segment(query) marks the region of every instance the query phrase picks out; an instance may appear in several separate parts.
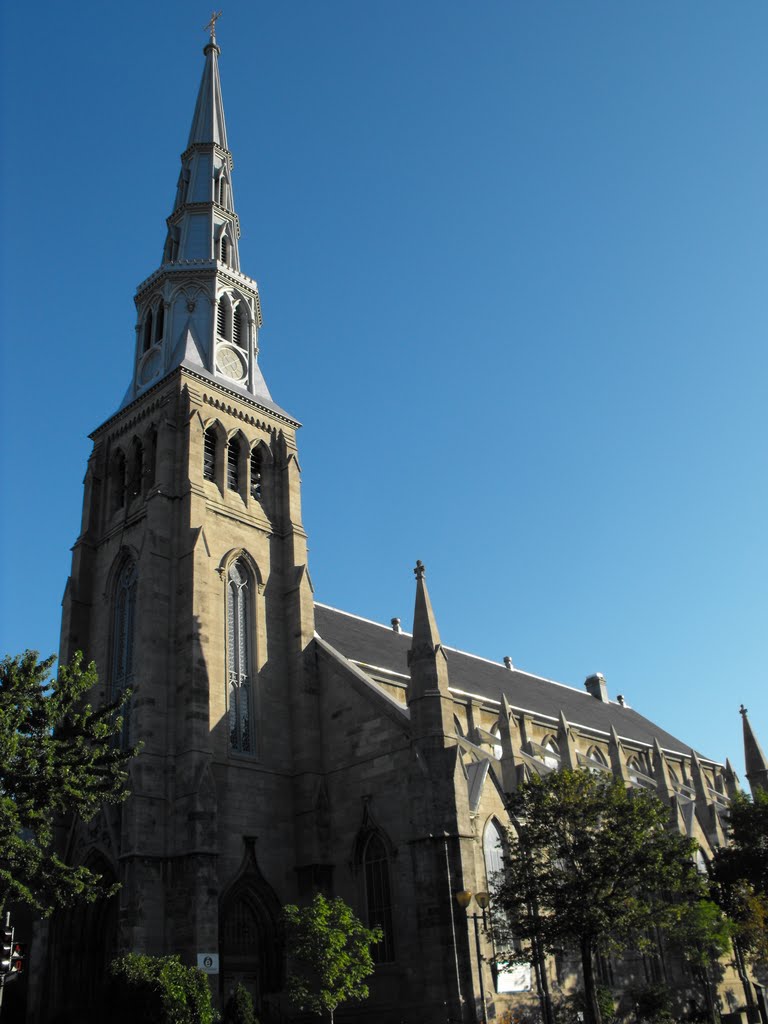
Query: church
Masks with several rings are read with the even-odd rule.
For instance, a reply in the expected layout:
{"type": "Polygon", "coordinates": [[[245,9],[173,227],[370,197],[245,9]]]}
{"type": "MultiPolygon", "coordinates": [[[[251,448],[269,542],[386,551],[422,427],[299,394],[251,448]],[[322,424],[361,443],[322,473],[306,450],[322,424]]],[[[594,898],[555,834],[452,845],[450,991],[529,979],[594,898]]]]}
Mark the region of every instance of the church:
{"type": "MultiPolygon", "coordinates": [[[[288,1019],[281,907],[321,891],[343,898],[363,920],[382,929],[368,1003],[341,1008],[337,1016],[379,1024],[540,1020],[544,994],[554,1002],[577,986],[576,965],[565,957],[503,971],[491,969],[492,936],[476,927],[509,821],[503,797],[530,774],[583,766],[655,792],[668,804],[679,829],[697,840],[704,861],[724,842],[724,816],[738,785],[732,766],[711,761],[610,694],[603,676],[593,675],[580,690],[443,645],[422,562],[415,564],[413,622],[376,623],[314,601],[302,518],[298,420],[273,399],[259,365],[260,296],[256,281],[241,270],[232,170],[218,67],[220,48],[212,30],[160,264],[137,288],[133,374],[120,408],[95,431],[85,479],[82,524],[65,593],[60,655],[65,662],[79,649],[98,664],[101,700],[131,688],[123,741],[143,745],[130,770],[130,798],[62,836],[67,857],[122,885],[114,899],[55,917],[38,930],[31,966],[40,980],[31,993],[31,1020],[88,1020],[106,964],[119,952],[175,953],[206,971],[219,1006],[238,981],[251,991],[261,1023],[288,1019]],[[456,893],[481,894],[480,904],[461,907],[456,893]]],[[[670,955],[598,964],[601,982],[621,993],[627,981],[691,986],[685,965],[670,955]]],[[[744,716],[748,780],[768,788],[768,764],[744,716]]],[[[746,976],[729,966],[719,993],[725,1011],[745,1004],[746,976]]]]}

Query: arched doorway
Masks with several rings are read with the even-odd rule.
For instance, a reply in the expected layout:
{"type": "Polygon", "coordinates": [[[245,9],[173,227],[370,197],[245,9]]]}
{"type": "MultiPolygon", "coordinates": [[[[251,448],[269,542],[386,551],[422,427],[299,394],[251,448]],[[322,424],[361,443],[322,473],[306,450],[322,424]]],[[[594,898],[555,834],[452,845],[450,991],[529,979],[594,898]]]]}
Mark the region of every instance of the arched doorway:
{"type": "MultiPolygon", "coordinates": [[[[43,1019],[62,1023],[72,1021],[78,1024],[101,1024],[103,1017],[101,1002],[101,991],[107,967],[118,951],[118,912],[119,900],[116,894],[109,898],[61,909],[55,913],[51,926],[51,940],[48,953],[50,982],[47,993],[47,1012],[43,1019]]],[[[102,855],[93,855],[86,865],[101,877],[101,885],[110,888],[117,880],[115,872],[102,855]]]]}

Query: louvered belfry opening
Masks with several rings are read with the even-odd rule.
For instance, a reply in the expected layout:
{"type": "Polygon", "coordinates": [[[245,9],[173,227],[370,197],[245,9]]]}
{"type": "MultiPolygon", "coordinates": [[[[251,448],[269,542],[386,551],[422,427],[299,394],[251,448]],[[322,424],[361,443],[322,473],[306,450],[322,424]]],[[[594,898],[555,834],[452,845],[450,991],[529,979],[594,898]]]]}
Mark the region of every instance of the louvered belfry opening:
{"type": "Polygon", "coordinates": [[[239,467],[240,445],[237,438],[234,438],[229,442],[227,454],[227,485],[229,489],[235,491],[239,490],[239,467]]]}
{"type": "Polygon", "coordinates": [[[257,500],[261,500],[262,496],[262,476],[263,460],[261,447],[259,444],[251,453],[250,467],[251,471],[251,496],[257,500]]]}
{"type": "Polygon", "coordinates": [[[215,472],[217,441],[217,436],[214,428],[210,427],[205,431],[204,440],[203,467],[203,475],[205,480],[215,481],[215,472]]]}

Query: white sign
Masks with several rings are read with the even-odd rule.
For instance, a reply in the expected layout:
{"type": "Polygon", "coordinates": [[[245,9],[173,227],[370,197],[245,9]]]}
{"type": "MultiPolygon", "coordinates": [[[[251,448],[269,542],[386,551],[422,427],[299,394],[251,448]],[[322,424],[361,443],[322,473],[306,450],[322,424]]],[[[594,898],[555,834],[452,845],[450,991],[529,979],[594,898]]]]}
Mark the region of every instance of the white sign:
{"type": "Polygon", "coordinates": [[[219,957],[218,953],[197,953],[197,964],[198,968],[208,974],[219,974],[219,957]]]}
{"type": "Polygon", "coordinates": [[[499,969],[496,981],[496,988],[498,993],[528,992],[532,989],[531,964],[507,964],[504,969],[499,969]]]}

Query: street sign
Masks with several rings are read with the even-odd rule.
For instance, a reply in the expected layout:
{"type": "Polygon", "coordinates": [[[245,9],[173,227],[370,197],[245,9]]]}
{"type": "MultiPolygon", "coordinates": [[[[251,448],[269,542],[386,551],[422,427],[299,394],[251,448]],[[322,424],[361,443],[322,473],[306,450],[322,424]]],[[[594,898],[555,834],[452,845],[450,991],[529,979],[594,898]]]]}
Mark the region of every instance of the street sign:
{"type": "Polygon", "coordinates": [[[198,968],[208,974],[219,974],[219,953],[197,953],[197,964],[198,968]]]}

